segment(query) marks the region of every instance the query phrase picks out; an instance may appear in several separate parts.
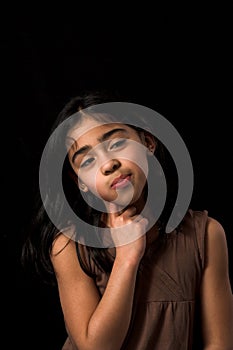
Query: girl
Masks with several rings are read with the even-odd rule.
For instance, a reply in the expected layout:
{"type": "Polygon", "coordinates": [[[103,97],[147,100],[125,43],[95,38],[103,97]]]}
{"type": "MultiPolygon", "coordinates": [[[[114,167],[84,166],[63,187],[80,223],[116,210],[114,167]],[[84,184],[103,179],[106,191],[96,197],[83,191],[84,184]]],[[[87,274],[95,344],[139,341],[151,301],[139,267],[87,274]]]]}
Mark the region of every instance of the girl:
{"type": "Polygon", "coordinates": [[[227,248],[224,230],[219,222],[208,216],[207,211],[194,211],[189,208],[180,223],[168,234],[165,229],[175,201],[178,181],[174,165],[166,149],[158,139],[153,136],[141,115],[141,127],[135,126],[126,116],[124,121],[116,122],[116,117],[94,107],[115,100],[98,93],[73,98],[62,110],[54,127],[52,137],[48,143],[40,176],[43,202],[38,212],[36,224],[24,245],[23,260],[32,260],[38,271],[43,273],[57,285],[67,333],[67,339],[62,350],[120,350],[182,350],[195,349],[222,350],[233,349],[233,318],[232,295],[228,273],[227,248]],[[152,166],[154,155],[158,159],[167,180],[166,203],[160,213],[156,212],[158,200],[161,175],[156,177],[157,172],[152,166]],[[59,173],[56,168],[65,153],[62,171],[62,188],[59,184],[59,173]],[[148,184],[156,178],[155,185],[152,189],[148,184]]]}

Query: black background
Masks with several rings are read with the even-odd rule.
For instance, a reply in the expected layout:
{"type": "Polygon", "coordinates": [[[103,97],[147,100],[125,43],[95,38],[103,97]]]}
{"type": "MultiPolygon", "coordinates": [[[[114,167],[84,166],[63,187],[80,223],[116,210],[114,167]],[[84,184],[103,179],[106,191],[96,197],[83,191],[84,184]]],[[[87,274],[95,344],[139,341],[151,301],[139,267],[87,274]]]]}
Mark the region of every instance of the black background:
{"type": "Polygon", "coordinates": [[[33,193],[38,180],[38,169],[41,152],[46,141],[53,121],[66,102],[73,96],[88,88],[114,88],[132,95],[140,103],[152,108],[172,122],[188,147],[193,164],[195,180],[192,204],[193,209],[207,209],[210,215],[219,220],[225,228],[229,250],[230,276],[232,282],[232,211],[232,134],[231,130],[232,108],[232,57],[230,50],[232,39],[228,9],[219,8],[181,9],[169,7],[161,10],[137,9],[137,17],[134,9],[128,14],[121,8],[108,9],[108,14],[99,17],[99,12],[90,11],[91,4],[89,9],[74,9],[66,7],[63,14],[58,16],[57,8],[48,13],[47,9],[39,12],[37,8],[27,14],[21,9],[19,16],[15,8],[15,17],[8,22],[3,31],[2,54],[4,61],[3,70],[7,79],[6,90],[11,101],[6,105],[10,122],[14,105],[13,125],[16,135],[13,139],[13,151],[10,160],[13,165],[13,209],[12,230],[7,230],[3,237],[9,249],[8,261],[16,256],[16,286],[13,292],[17,307],[14,313],[13,334],[18,330],[17,340],[18,348],[28,349],[59,350],[66,336],[56,290],[44,285],[36,278],[29,278],[21,269],[19,259],[24,231],[30,216],[33,200],[33,193]]]}

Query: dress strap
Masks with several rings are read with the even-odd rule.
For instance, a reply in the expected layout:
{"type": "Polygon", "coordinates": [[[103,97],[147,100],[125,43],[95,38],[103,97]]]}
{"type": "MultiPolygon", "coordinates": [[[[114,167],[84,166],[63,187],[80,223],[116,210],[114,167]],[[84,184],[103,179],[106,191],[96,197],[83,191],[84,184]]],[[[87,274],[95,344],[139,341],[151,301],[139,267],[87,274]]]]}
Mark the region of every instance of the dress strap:
{"type": "Polygon", "coordinates": [[[208,216],[208,214],[207,210],[202,210],[204,211],[193,211],[193,215],[195,231],[197,242],[201,263],[202,268],[204,268],[205,262],[205,241],[206,231],[206,227],[208,216]]]}

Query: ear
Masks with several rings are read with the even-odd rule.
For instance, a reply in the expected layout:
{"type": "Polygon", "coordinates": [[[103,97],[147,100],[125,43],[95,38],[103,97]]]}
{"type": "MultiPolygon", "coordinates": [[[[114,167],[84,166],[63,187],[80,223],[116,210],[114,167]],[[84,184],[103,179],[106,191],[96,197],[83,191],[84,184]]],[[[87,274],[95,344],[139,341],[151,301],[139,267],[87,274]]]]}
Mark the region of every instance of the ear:
{"type": "Polygon", "coordinates": [[[83,182],[82,184],[79,180],[78,185],[80,190],[84,192],[88,192],[88,188],[83,182]]]}
{"type": "Polygon", "coordinates": [[[71,176],[75,183],[79,188],[80,190],[84,192],[88,192],[88,187],[80,180],[75,172],[74,170],[74,172],[70,172],[70,176],[71,176]]]}
{"type": "Polygon", "coordinates": [[[143,143],[147,149],[147,153],[149,157],[150,156],[154,155],[154,154],[156,147],[157,143],[156,142],[155,137],[148,132],[145,131],[143,134],[144,134],[143,139],[143,143]]]}

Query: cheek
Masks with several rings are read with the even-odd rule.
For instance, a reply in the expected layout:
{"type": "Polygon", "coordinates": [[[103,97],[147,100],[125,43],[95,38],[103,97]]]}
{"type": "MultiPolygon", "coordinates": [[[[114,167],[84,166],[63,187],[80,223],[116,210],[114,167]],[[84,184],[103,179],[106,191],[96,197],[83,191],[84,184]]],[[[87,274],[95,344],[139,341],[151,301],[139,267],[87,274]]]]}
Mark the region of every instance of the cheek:
{"type": "Polygon", "coordinates": [[[148,175],[148,163],[147,158],[144,157],[140,154],[137,155],[139,156],[134,158],[136,159],[132,159],[131,157],[130,161],[126,161],[128,167],[131,169],[137,180],[137,181],[145,183],[146,180],[148,175]]]}
{"type": "Polygon", "coordinates": [[[98,173],[95,180],[95,188],[93,188],[93,193],[98,197],[104,200],[108,201],[112,201],[116,199],[117,198],[117,194],[115,190],[111,190],[105,183],[103,180],[103,177],[101,173],[98,173]]]}
{"type": "Polygon", "coordinates": [[[148,173],[146,168],[146,173],[140,168],[138,172],[139,176],[139,178],[142,182],[144,185],[147,179],[147,177],[148,173]]]}
{"type": "Polygon", "coordinates": [[[87,186],[89,191],[97,197],[101,198],[102,197],[101,194],[104,193],[104,189],[102,180],[101,179],[101,175],[99,171],[95,168],[92,169],[83,173],[82,171],[78,174],[80,181],[81,182],[82,182],[87,186]]]}
{"type": "Polygon", "coordinates": [[[147,177],[148,171],[148,162],[146,152],[146,148],[142,145],[136,142],[135,142],[127,148],[121,155],[125,162],[129,162],[129,163],[134,170],[138,173],[142,173],[146,175],[147,177]]]}
{"type": "Polygon", "coordinates": [[[135,168],[135,188],[136,192],[142,193],[140,192],[144,189],[147,179],[147,174],[145,174],[143,170],[140,168],[138,166],[136,170],[135,168]]]}
{"type": "Polygon", "coordinates": [[[79,180],[80,182],[85,184],[88,188],[88,190],[94,194],[97,194],[96,189],[96,182],[97,178],[96,178],[95,174],[90,173],[80,174],[79,172],[78,177],[79,175],[79,180]]]}

